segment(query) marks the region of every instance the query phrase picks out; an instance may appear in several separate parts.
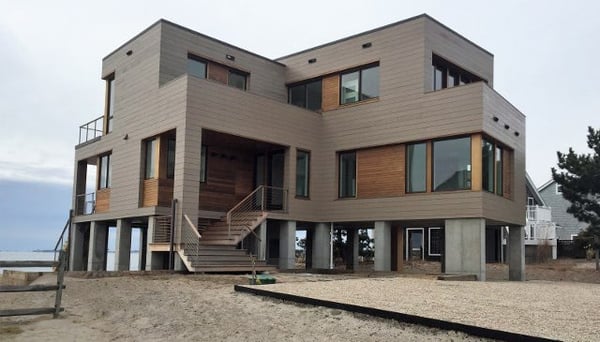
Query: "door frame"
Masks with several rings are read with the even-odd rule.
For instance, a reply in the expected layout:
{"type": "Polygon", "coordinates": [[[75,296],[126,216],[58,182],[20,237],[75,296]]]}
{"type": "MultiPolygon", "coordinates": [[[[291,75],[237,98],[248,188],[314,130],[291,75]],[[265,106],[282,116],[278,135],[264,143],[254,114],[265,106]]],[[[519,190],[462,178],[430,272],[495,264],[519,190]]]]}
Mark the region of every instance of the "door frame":
{"type": "Polygon", "coordinates": [[[410,236],[409,231],[421,231],[421,244],[422,248],[421,253],[421,258],[423,261],[425,256],[424,229],[426,229],[422,227],[420,228],[406,228],[405,256],[407,261],[410,260],[409,257],[410,251],[409,246],[410,248],[410,236]]]}

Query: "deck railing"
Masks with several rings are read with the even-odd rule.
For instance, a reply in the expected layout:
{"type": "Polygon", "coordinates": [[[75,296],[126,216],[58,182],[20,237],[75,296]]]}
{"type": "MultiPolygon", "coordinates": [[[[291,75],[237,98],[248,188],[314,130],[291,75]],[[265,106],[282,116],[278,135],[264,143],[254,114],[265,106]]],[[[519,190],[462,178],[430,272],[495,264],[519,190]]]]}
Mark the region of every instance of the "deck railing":
{"type": "Polygon", "coordinates": [[[96,202],[95,197],[96,196],[95,192],[91,192],[93,193],[80,194],[76,196],[75,207],[75,215],[89,215],[95,213],[95,206],[96,202]]]}
{"type": "Polygon", "coordinates": [[[79,144],[81,144],[92,140],[102,136],[103,134],[103,116],[101,116],[87,123],[80,126],[79,133],[79,144]]]}
{"type": "Polygon", "coordinates": [[[262,185],[258,187],[235,206],[227,213],[228,233],[229,238],[231,235],[231,226],[237,221],[242,221],[247,218],[247,213],[254,212],[276,211],[283,212],[287,212],[287,204],[288,190],[283,188],[262,185]]]}

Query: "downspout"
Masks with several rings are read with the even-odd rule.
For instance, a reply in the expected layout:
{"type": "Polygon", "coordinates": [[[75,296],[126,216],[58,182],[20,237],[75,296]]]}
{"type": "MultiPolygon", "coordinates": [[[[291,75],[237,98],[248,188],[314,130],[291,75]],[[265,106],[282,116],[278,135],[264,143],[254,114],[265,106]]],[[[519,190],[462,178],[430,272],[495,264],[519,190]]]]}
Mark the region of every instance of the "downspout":
{"type": "Polygon", "coordinates": [[[172,202],[171,221],[169,247],[169,264],[168,269],[173,271],[174,267],[174,243],[175,221],[176,209],[177,199],[173,198],[172,202]]]}
{"type": "Polygon", "coordinates": [[[333,247],[334,229],[334,224],[332,221],[330,224],[330,264],[329,268],[332,269],[334,268],[333,251],[333,247]]]}

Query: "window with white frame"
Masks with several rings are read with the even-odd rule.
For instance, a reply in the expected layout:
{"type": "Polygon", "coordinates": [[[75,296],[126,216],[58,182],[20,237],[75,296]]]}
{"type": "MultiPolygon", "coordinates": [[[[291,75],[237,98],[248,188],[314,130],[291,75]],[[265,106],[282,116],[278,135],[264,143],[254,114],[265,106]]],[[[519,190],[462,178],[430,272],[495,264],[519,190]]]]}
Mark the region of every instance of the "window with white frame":
{"type": "Polygon", "coordinates": [[[443,230],[439,227],[432,227],[428,229],[428,256],[441,256],[443,244],[443,230]]]}

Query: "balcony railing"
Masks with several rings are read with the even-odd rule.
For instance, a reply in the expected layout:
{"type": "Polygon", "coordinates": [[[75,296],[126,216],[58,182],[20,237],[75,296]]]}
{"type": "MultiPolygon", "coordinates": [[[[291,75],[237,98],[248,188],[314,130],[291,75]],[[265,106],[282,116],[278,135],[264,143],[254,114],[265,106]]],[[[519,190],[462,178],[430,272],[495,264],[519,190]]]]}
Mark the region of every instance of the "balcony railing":
{"type": "Polygon", "coordinates": [[[103,115],[85,124],[80,126],[79,135],[79,144],[81,144],[93,140],[102,136],[103,134],[103,115]]]}
{"type": "Polygon", "coordinates": [[[76,196],[75,211],[75,215],[89,215],[95,213],[95,203],[96,205],[95,196],[95,192],[91,192],[93,193],[81,194],[76,196]]]}
{"type": "Polygon", "coordinates": [[[550,222],[552,221],[551,214],[551,209],[550,207],[540,206],[534,206],[530,205],[528,206],[527,207],[527,215],[526,217],[527,221],[534,222],[532,221],[539,222],[550,222]]]}
{"type": "Polygon", "coordinates": [[[538,222],[536,223],[528,223],[525,230],[525,240],[547,240],[556,239],[556,225],[552,222],[538,222]]]}

